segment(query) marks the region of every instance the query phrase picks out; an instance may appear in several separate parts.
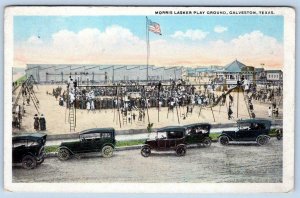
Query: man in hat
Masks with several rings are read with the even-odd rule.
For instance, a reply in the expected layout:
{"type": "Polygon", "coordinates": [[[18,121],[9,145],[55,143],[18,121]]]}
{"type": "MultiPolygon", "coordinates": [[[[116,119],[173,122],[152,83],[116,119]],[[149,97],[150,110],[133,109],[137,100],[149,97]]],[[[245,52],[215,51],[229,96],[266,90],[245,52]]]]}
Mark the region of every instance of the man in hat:
{"type": "Polygon", "coordinates": [[[41,131],[45,131],[46,129],[46,121],[43,114],[42,113],[39,119],[40,129],[41,131]]]}

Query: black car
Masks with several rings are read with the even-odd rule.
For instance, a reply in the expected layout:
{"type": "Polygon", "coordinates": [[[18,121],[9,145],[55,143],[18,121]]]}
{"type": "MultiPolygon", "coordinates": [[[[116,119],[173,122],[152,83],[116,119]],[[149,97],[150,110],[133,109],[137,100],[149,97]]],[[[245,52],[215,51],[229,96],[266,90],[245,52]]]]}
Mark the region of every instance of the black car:
{"type": "Polygon", "coordinates": [[[197,123],[195,124],[191,124],[183,126],[186,130],[186,143],[189,144],[198,144],[208,147],[211,145],[211,138],[209,137],[211,126],[209,123],[197,123]]]}
{"type": "Polygon", "coordinates": [[[270,138],[269,134],[271,125],[271,121],[266,119],[247,119],[245,120],[238,120],[237,123],[237,130],[229,131],[223,131],[221,135],[219,137],[219,142],[223,145],[228,145],[230,141],[256,141],[258,145],[263,145],[268,143],[270,138]]]}
{"type": "Polygon", "coordinates": [[[32,134],[24,134],[12,137],[12,163],[15,164],[22,163],[22,167],[26,169],[32,169],[43,163],[44,159],[45,152],[44,151],[44,146],[46,142],[46,139],[47,135],[45,134],[38,133],[34,133],[32,134]]]}
{"type": "Polygon", "coordinates": [[[152,150],[159,152],[174,150],[178,156],[184,156],[186,153],[185,131],[185,127],[179,127],[175,126],[177,127],[165,127],[157,130],[155,139],[147,139],[141,149],[141,155],[144,157],[149,157],[151,153],[152,150]]]}
{"type": "Polygon", "coordinates": [[[59,148],[58,149],[58,158],[61,160],[66,160],[73,156],[86,153],[97,152],[101,152],[102,156],[105,157],[111,157],[113,154],[114,149],[116,141],[115,138],[115,130],[112,128],[93,128],[95,129],[90,129],[83,131],[79,134],[79,139],[78,141],[68,142],[62,142],[59,148]]]}

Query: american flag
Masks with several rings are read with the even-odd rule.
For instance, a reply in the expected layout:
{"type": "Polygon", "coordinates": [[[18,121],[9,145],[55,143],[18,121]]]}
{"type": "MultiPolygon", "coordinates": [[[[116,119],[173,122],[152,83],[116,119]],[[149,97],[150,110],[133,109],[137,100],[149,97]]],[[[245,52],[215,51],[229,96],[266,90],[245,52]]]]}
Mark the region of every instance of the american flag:
{"type": "Polygon", "coordinates": [[[153,22],[150,20],[148,20],[148,30],[152,32],[157,34],[162,35],[161,32],[160,25],[158,23],[154,22],[153,22]]]}

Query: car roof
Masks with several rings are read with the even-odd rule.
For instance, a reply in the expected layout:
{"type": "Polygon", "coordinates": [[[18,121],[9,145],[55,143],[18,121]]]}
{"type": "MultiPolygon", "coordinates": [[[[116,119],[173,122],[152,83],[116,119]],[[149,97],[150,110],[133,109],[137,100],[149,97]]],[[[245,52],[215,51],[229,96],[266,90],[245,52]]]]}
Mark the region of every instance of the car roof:
{"type": "Polygon", "coordinates": [[[82,131],[78,134],[82,135],[80,134],[98,133],[109,132],[113,132],[116,130],[113,128],[90,128],[92,129],[87,129],[82,131]]]}
{"type": "Polygon", "coordinates": [[[271,122],[273,121],[266,119],[261,118],[257,118],[255,119],[250,119],[238,120],[237,123],[261,123],[269,125],[271,125],[271,122]]]}
{"type": "Polygon", "coordinates": [[[23,134],[19,134],[12,137],[13,140],[30,139],[35,140],[37,139],[44,138],[48,135],[47,134],[41,133],[25,133],[23,134]]]}
{"type": "Polygon", "coordinates": [[[211,127],[211,124],[207,123],[196,123],[192,124],[185,125],[182,127],[187,128],[197,126],[207,126],[211,127]]]}
{"type": "Polygon", "coordinates": [[[169,131],[176,132],[184,132],[185,130],[185,128],[180,126],[168,126],[166,127],[160,128],[156,131],[159,132],[171,132],[169,131]]]}

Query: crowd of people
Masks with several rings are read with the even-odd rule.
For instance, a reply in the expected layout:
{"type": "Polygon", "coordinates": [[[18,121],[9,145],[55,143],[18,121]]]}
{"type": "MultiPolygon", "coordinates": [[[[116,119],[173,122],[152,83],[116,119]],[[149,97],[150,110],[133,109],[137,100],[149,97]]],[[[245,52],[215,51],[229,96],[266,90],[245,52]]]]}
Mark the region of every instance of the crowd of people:
{"type": "MultiPolygon", "coordinates": [[[[193,111],[193,107],[196,105],[204,107],[218,105],[225,105],[227,96],[225,92],[226,90],[219,89],[220,85],[214,84],[212,80],[210,84],[205,84],[200,87],[192,85],[181,79],[175,82],[174,80],[166,84],[159,82],[144,84],[143,85],[133,81],[123,82],[109,86],[94,86],[78,87],[76,82],[70,76],[67,87],[65,90],[60,86],[52,90],[52,94],[58,101],[60,106],[66,106],[67,108],[71,105],[78,109],[84,109],[91,111],[105,109],[119,109],[124,115],[133,110],[138,111],[138,115],[132,112],[131,121],[135,120],[136,116],[141,121],[145,116],[144,110],[148,108],[153,108],[168,107],[168,110],[172,110],[176,107],[186,107],[186,114],[193,111]],[[218,92],[215,91],[218,87],[218,92]]],[[[264,102],[274,102],[274,97],[282,95],[282,90],[280,87],[276,88],[268,87],[266,89],[260,88],[249,83],[245,80],[240,82],[241,87],[245,94],[245,100],[249,113],[250,117],[255,118],[254,107],[253,100],[264,102]]],[[[228,119],[233,119],[233,111],[234,99],[232,95],[228,94],[229,103],[227,109],[228,119]]],[[[278,109],[272,105],[272,115],[278,116],[278,109]]]]}

